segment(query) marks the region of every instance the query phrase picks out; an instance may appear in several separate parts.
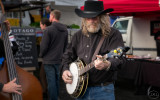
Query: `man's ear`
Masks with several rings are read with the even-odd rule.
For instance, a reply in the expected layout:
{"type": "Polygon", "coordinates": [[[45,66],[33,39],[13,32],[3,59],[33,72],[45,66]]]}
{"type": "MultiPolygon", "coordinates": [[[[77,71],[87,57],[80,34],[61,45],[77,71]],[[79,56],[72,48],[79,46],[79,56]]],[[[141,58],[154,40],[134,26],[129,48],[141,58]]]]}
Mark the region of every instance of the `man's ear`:
{"type": "Polygon", "coordinates": [[[56,16],[52,15],[53,19],[55,19],[55,17],[56,16]]]}

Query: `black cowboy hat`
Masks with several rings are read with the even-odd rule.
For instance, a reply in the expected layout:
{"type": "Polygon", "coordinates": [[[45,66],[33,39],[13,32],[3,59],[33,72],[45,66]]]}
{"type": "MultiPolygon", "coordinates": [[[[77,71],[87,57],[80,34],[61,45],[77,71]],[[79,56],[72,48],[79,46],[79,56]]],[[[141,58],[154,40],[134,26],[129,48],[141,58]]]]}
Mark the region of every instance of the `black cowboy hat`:
{"type": "Polygon", "coordinates": [[[75,9],[75,13],[80,17],[87,18],[92,18],[102,14],[111,12],[114,10],[111,8],[104,10],[103,3],[102,1],[85,1],[84,10],[85,11],[83,11],[79,9],[75,9]]]}

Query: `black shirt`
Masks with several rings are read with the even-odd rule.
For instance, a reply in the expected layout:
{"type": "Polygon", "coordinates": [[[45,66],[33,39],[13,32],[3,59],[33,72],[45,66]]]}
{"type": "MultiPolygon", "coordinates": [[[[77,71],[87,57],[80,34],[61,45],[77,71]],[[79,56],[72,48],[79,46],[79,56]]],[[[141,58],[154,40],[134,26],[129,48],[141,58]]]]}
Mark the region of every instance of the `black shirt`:
{"type": "MultiPolygon", "coordinates": [[[[4,40],[0,39],[0,57],[5,57],[5,54],[3,41],[4,40]]],[[[14,45],[10,47],[12,47],[13,54],[15,54],[18,50],[18,43],[17,45],[16,41],[12,41],[12,45],[14,45]]]]}
{"type": "Polygon", "coordinates": [[[3,42],[3,41],[4,40],[0,39],[0,57],[5,57],[4,47],[3,42]]]}
{"type": "Polygon", "coordinates": [[[0,92],[1,92],[4,85],[5,84],[0,83],[0,92]]]}
{"type": "Polygon", "coordinates": [[[0,92],[1,92],[4,85],[5,84],[0,83],[0,92]]]}
{"type": "MultiPolygon", "coordinates": [[[[92,58],[93,55],[101,38],[101,31],[98,32],[93,34],[91,33],[90,32],[88,36],[82,34],[82,30],[81,30],[74,34],[74,35],[71,42],[68,47],[66,51],[63,55],[62,62],[63,71],[69,69],[69,64],[74,61],[79,57],[81,59],[87,64],[91,62],[92,58]]],[[[103,70],[98,70],[94,68],[92,68],[89,72],[89,85],[91,84],[95,84],[109,82],[114,81],[115,78],[114,77],[115,73],[114,72],[118,70],[120,65],[123,63],[123,60],[114,58],[110,58],[108,59],[111,63],[111,66],[109,71],[103,70]]],[[[120,46],[123,47],[125,47],[124,46],[121,34],[118,30],[111,28],[111,31],[109,36],[105,38],[101,48],[99,52],[99,55],[103,55],[108,53],[112,50],[120,46]]]]}

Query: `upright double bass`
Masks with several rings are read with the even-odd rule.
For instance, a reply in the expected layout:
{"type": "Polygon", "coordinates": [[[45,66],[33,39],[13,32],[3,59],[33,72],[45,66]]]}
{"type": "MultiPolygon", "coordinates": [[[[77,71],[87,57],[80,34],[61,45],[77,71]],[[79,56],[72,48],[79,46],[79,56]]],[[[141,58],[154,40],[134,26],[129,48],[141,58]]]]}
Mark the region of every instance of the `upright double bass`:
{"type": "Polygon", "coordinates": [[[1,25],[1,29],[2,37],[4,45],[5,51],[6,60],[4,62],[0,71],[0,82],[4,84],[14,79],[14,78],[18,79],[16,81],[16,83],[21,85],[22,87],[22,93],[21,95],[14,93],[6,93],[0,92],[0,100],[41,100],[43,99],[42,92],[42,88],[38,79],[31,74],[25,71],[21,68],[15,63],[11,48],[9,39],[8,34],[8,30],[5,23],[2,23],[1,25]]]}

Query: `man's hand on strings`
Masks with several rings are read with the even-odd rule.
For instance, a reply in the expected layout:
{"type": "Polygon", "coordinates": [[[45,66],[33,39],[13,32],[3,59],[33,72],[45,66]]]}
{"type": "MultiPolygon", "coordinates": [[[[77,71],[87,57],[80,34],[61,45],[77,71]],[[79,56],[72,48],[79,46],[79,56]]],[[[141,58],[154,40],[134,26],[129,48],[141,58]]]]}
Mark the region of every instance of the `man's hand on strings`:
{"type": "Polygon", "coordinates": [[[94,61],[94,65],[96,69],[101,70],[105,69],[108,70],[110,68],[111,64],[111,62],[107,60],[102,56],[100,55],[96,55],[97,59],[94,61]]]}

